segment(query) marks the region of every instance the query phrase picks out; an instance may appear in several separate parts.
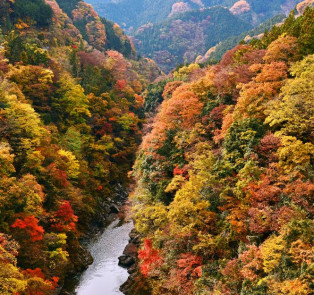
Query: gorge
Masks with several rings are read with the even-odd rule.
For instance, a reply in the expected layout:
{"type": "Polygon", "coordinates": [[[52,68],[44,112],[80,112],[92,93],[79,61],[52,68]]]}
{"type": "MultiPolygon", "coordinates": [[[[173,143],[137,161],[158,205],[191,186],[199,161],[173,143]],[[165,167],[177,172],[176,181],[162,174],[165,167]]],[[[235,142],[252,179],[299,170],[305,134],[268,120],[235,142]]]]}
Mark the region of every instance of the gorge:
{"type": "MultiPolygon", "coordinates": [[[[139,56],[133,43],[118,24],[102,17],[87,2],[75,0],[0,0],[0,295],[87,295],[91,294],[160,295],[310,295],[314,287],[313,282],[314,120],[314,1],[269,1],[271,7],[284,11],[297,6],[285,16],[276,16],[260,27],[253,28],[254,20],[264,21],[273,12],[257,15],[265,1],[224,1],[226,7],[210,7],[218,1],[167,1],[166,19],[139,29],[143,44],[157,48],[163,60],[139,56]],[[170,58],[166,52],[175,52],[181,45],[192,58],[177,66],[186,53],[178,52],[170,58]],[[215,50],[219,50],[216,61],[209,58],[215,50]],[[170,41],[168,32],[179,32],[170,41]],[[165,65],[166,75],[155,63],[165,65]],[[205,37],[213,43],[203,43],[205,37]]],[[[147,7],[138,6],[142,13],[149,15],[147,7]]],[[[129,3],[123,0],[112,6],[129,3]]]]}

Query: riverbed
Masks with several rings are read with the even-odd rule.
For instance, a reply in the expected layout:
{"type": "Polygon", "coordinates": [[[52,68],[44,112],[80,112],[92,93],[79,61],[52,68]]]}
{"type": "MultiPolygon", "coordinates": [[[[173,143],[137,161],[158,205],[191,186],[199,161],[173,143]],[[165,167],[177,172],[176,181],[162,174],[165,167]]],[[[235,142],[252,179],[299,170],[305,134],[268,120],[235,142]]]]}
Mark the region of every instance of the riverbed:
{"type": "Polygon", "coordinates": [[[79,283],[75,290],[75,294],[80,295],[119,295],[123,294],[119,289],[122,284],[127,280],[129,274],[126,269],[118,266],[118,257],[122,254],[125,247],[128,243],[129,238],[129,234],[133,227],[132,221],[124,222],[119,219],[117,219],[110,224],[104,231],[104,232],[93,240],[90,244],[88,248],[94,259],[94,261],[81,276],[79,283]]]}

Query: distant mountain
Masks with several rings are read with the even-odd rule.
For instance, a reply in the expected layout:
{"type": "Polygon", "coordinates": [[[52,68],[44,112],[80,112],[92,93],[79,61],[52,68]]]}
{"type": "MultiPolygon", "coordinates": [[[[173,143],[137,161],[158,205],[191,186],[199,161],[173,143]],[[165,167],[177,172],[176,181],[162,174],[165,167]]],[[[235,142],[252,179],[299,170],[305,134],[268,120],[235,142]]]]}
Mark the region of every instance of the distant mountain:
{"type": "Polygon", "coordinates": [[[87,0],[87,2],[91,3],[99,14],[118,23],[122,27],[131,31],[141,26],[150,22],[154,23],[166,19],[175,13],[189,10],[206,8],[218,5],[231,9],[232,13],[239,16],[243,19],[255,25],[261,23],[267,19],[278,14],[283,13],[287,14],[300,0],[228,0],[87,0]]]}
{"type": "Polygon", "coordinates": [[[139,53],[150,58],[154,59],[157,63],[164,71],[169,72],[179,64],[190,62],[194,61],[197,56],[206,52],[211,47],[231,36],[238,35],[252,28],[250,24],[233,15],[228,9],[217,6],[209,9],[196,10],[190,11],[175,15],[164,21],[154,24],[149,24],[141,27],[136,31],[132,40],[139,53]]]}

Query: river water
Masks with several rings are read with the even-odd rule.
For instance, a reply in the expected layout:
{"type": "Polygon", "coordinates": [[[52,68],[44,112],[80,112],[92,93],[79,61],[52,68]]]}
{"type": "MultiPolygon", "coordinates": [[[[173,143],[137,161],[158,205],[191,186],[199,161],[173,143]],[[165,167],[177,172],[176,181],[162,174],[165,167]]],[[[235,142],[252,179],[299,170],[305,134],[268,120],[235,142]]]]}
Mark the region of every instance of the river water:
{"type": "Polygon", "coordinates": [[[118,257],[122,254],[125,247],[128,244],[129,234],[133,227],[133,223],[131,221],[124,223],[121,220],[117,219],[110,224],[99,237],[95,238],[88,247],[94,259],[94,261],[82,275],[74,294],[81,295],[114,295],[123,294],[118,288],[127,280],[128,276],[127,270],[119,266],[118,265],[118,257]]]}

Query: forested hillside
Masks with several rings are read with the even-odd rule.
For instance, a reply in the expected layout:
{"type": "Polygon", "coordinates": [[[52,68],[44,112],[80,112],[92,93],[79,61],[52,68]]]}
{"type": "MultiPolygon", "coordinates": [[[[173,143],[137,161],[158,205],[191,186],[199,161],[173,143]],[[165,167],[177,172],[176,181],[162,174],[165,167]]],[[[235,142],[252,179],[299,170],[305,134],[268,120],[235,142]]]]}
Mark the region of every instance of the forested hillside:
{"type": "MultiPolygon", "coordinates": [[[[285,14],[279,14],[267,20],[258,26],[251,30],[243,33],[237,36],[233,36],[216,45],[216,46],[209,49],[207,53],[203,56],[199,56],[197,60],[198,63],[210,62],[213,63],[219,61],[223,55],[226,51],[231,49],[239,43],[245,41],[243,42],[248,42],[254,38],[258,38],[262,37],[264,33],[269,31],[274,25],[280,25],[285,18],[285,14]]],[[[298,4],[296,8],[296,14],[302,14],[304,10],[307,6],[312,7],[314,6],[314,0],[307,0],[298,4]]]]}
{"type": "Polygon", "coordinates": [[[230,37],[217,44],[213,47],[209,48],[205,55],[199,55],[196,60],[197,63],[216,63],[220,61],[225,53],[233,48],[238,44],[242,42],[246,43],[255,38],[261,38],[265,32],[269,31],[273,26],[281,23],[286,17],[284,14],[281,14],[269,19],[258,26],[248,31],[244,32],[239,35],[230,37]]]}
{"type": "Polygon", "coordinates": [[[238,35],[243,32],[248,30],[252,26],[248,23],[243,21],[235,16],[227,9],[220,7],[215,7],[209,9],[189,11],[172,17],[163,22],[155,24],[150,24],[143,26],[137,30],[132,38],[133,42],[139,53],[153,59],[164,71],[168,72],[175,68],[178,64],[189,63],[195,60],[197,56],[205,53],[208,49],[231,36],[238,35]]]}
{"type": "Polygon", "coordinates": [[[137,185],[132,197],[136,228],[142,238],[142,247],[139,252],[140,273],[133,276],[133,285],[128,294],[153,294],[176,295],[187,294],[237,294],[308,295],[313,294],[313,216],[314,104],[314,8],[307,8],[303,15],[296,17],[293,11],[281,26],[276,26],[259,40],[255,39],[248,44],[239,45],[226,53],[219,64],[201,68],[196,63],[180,68],[168,79],[152,85],[147,90],[145,105],[147,111],[154,110],[159,104],[159,110],[152,123],[148,125],[134,168],[137,185]]]}
{"type": "Polygon", "coordinates": [[[80,238],[95,227],[104,225],[116,201],[125,191],[128,184],[127,174],[133,164],[137,147],[140,141],[143,117],[141,92],[145,85],[161,74],[153,62],[147,59],[128,60],[122,53],[127,56],[136,57],[130,42],[118,26],[99,18],[92,7],[82,2],[70,1],[73,5],[62,11],[55,0],[1,0],[0,5],[1,46],[0,51],[0,295],[37,295],[58,294],[67,275],[83,270],[91,260],[89,253],[80,243],[80,238]]]}

